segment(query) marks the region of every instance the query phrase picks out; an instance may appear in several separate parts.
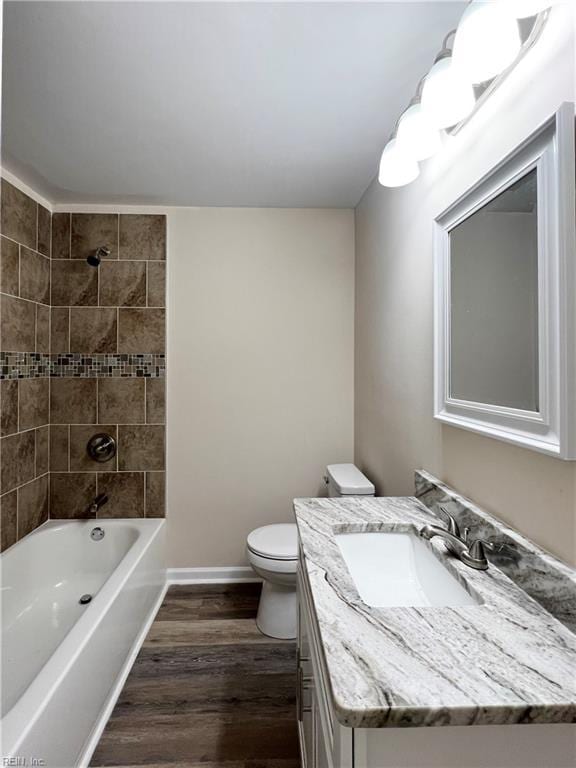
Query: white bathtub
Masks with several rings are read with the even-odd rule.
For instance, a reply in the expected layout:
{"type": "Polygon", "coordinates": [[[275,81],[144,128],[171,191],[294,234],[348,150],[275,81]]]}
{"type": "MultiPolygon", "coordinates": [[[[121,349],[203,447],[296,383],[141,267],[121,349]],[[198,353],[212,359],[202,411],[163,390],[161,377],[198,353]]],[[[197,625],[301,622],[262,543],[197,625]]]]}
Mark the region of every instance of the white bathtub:
{"type": "Polygon", "coordinates": [[[128,520],[49,521],[5,552],[0,561],[2,627],[1,710],[1,753],[3,758],[22,758],[21,766],[35,764],[56,768],[80,765],[87,761],[131,661],[165,589],[164,521],[149,519],[128,520]],[[105,531],[105,537],[99,541],[92,540],[89,533],[97,525],[105,531]],[[85,594],[93,595],[90,603],[81,606],[78,599],[85,594]]]}

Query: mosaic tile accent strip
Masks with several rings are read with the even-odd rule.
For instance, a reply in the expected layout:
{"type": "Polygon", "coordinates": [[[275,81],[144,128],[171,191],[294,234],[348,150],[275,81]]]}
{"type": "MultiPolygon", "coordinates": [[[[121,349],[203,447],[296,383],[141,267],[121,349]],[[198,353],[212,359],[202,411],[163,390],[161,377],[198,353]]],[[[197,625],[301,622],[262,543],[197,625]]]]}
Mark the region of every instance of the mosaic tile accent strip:
{"type": "Polygon", "coordinates": [[[48,377],[57,378],[140,378],[165,378],[165,370],[166,366],[165,355],[157,354],[93,354],[63,353],[51,354],[15,352],[0,352],[0,380],[48,377]]]}
{"type": "Polygon", "coordinates": [[[0,352],[0,380],[15,379],[41,378],[50,376],[51,360],[51,355],[46,353],[20,352],[0,352]]]}
{"type": "Polygon", "coordinates": [[[63,353],[52,355],[51,377],[105,378],[110,377],[132,377],[165,378],[165,355],[148,353],[149,354],[93,354],[63,353]]]}

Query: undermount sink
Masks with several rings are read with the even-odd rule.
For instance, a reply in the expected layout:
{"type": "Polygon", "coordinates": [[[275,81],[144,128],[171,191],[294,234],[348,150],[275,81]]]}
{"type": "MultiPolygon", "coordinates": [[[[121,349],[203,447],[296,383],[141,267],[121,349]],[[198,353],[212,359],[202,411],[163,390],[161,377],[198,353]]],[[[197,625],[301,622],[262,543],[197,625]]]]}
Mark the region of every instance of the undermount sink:
{"type": "Polygon", "coordinates": [[[336,535],[337,544],[360,596],[367,605],[374,607],[419,607],[432,606],[439,607],[477,605],[481,602],[470,594],[442,564],[425,543],[414,534],[405,532],[377,532],[344,533],[336,535]]]}

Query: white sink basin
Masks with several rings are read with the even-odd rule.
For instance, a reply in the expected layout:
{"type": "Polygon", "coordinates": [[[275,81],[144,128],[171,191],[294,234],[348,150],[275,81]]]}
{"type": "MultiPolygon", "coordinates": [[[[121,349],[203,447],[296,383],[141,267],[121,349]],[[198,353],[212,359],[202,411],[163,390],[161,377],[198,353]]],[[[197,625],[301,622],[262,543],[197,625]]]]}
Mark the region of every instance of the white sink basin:
{"type": "Polygon", "coordinates": [[[480,601],[467,592],[464,588],[442,564],[423,541],[414,534],[397,532],[361,532],[335,535],[337,543],[360,596],[367,605],[374,607],[394,607],[455,606],[478,605],[480,601]]]}

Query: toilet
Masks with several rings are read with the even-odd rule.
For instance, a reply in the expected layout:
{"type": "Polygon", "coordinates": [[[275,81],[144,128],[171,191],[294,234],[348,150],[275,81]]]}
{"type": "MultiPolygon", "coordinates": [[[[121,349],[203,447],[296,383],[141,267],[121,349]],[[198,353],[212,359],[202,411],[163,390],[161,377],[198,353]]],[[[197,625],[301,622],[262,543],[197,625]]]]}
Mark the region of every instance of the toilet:
{"type": "MultiPolygon", "coordinates": [[[[262,588],[256,622],[259,629],[264,635],[280,639],[294,639],[297,635],[297,618],[296,575],[298,559],[298,545],[297,526],[293,524],[273,524],[260,527],[252,531],[247,538],[247,557],[252,568],[263,580],[262,588]]],[[[328,487],[328,497],[375,496],[375,487],[354,464],[334,464],[327,466],[324,480],[328,487]]]]}

